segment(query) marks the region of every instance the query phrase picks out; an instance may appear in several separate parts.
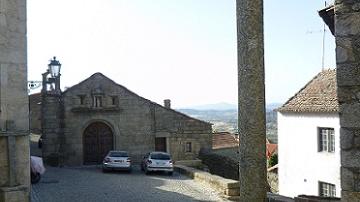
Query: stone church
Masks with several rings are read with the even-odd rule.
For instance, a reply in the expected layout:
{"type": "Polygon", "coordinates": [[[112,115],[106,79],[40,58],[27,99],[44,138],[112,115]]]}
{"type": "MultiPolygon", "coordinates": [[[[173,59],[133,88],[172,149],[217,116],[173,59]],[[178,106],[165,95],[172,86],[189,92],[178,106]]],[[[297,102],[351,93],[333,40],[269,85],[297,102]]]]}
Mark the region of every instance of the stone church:
{"type": "Polygon", "coordinates": [[[128,151],[134,163],[139,163],[145,153],[153,151],[165,151],[170,153],[175,161],[179,160],[194,159],[201,149],[212,149],[212,124],[190,117],[170,108],[170,100],[165,100],[163,106],[142,97],[122,86],[100,73],[96,73],[78,84],[67,89],[63,92],[59,91],[49,90],[44,87],[41,96],[43,151],[44,160],[51,164],[66,165],[73,166],[87,164],[100,164],[109,150],[124,150],[128,151]]]}

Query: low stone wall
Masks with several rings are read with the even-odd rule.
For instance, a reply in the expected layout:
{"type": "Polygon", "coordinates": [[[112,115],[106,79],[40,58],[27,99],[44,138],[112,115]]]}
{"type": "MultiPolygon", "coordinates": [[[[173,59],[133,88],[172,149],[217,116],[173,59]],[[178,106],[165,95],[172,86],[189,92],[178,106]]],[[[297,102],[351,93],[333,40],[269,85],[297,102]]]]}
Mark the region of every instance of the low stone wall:
{"type": "Polygon", "coordinates": [[[206,165],[209,169],[211,174],[213,174],[221,176],[225,178],[236,180],[240,179],[239,178],[239,163],[233,159],[232,158],[217,154],[213,152],[207,153],[202,152],[199,154],[199,158],[203,161],[201,162],[206,165]]]}
{"type": "MultiPolygon", "coordinates": [[[[240,185],[239,181],[235,180],[228,179],[215,175],[210,174],[210,173],[193,168],[189,167],[183,165],[175,164],[174,168],[178,172],[191,178],[196,181],[209,184],[210,186],[221,193],[228,199],[234,201],[239,201],[240,191],[240,185]]],[[[287,197],[275,194],[269,192],[267,195],[268,202],[294,202],[294,199],[287,197]]]]}
{"type": "Polygon", "coordinates": [[[209,184],[210,186],[226,196],[231,199],[231,198],[235,198],[239,196],[240,192],[240,186],[239,182],[234,180],[228,179],[215,175],[210,174],[210,173],[193,168],[181,165],[175,165],[174,167],[176,171],[180,173],[188,176],[196,181],[197,181],[209,184]]]}
{"type": "Polygon", "coordinates": [[[332,197],[326,197],[312,196],[302,195],[297,196],[299,197],[295,197],[295,202],[340,202],[341,200],[340,198],[332,197]]]}
{"type": "Polygon", "coordinates": [[[190,167],[195,168],[203,167],[202,166],[202,161],[200,160],[179,160],[181,161],[177,161],[176,160],[175,165],[181,165],[190,167]]]}
{"type": "Polygon", "coordinates": [[[267,202],[294,202],[294,199],[289,197],[283,196],[277,194],[271,193],[268,192],[267,195],[267,202]]]}

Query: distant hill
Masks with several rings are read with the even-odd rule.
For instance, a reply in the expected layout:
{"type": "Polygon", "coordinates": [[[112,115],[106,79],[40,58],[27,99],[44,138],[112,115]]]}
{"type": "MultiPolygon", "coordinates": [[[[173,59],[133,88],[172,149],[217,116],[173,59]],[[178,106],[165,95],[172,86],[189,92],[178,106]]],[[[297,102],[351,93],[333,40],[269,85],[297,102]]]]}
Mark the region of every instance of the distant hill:
{"type": "MultiPolygon", "coordinates": [[[[218,111],[233,110],[237,110],[238,106],[235,104],[228,103],[224,102],[219,102],[221,103],[210,104],[200,105],[183,108],[179,109],[180,111],[183,110],[214,110],[218,111]]],[[[270,103],[266,105],[266,110],[267,112],[272,111],[282,105],[281,103],[270,103]]]]}
{"type": "MultiPolygon", "coordinates": [[[[197,106],[185,109],[175,109],[192,117],[212,123],[214,132],[221,132],[225,131],[233,133],[237,133],[237,121],[238,115],[237,106],[233,104],[225,103],[220,103],[216,104],[212,104],[197,106]]],[[[274,110],[282,105],[278,103],[271,103],[266,106],[266,119],[267,137],[273,142],[277,143],[277,115],[274,110]]]]}
{"type": "Polygon", "coordinates": [[[267,111],[271,111],[276,109],[280,107],[282,104],[283,103],[270,103],[266,105],[266,109],[267,111]]]}
{"type": "Polygon", "coordinates": [[[200,110],[221,110],[219,111],[226,110],[237,110],[237,105],[223,102],[220,103],[210,104],[208,104],[195,106],[189,107],[187,107],[187,109],[200,110]]]}

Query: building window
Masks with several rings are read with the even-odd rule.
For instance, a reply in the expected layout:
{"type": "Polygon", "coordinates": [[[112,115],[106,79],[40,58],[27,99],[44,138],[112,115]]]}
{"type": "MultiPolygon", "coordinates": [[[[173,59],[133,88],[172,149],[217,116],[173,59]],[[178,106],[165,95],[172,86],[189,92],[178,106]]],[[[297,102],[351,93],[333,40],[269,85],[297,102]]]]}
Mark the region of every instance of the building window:
{"type": "Polygon", "coordinates": [[[102,107],[102,96],[94,96],[93,99],[93,107],[98,108],[98,107],[102,107]]]}
{"type": "Polygon", "coordinates": [[[336,195],[336,189],[334,184],[333,184],[322,182],[319,181],[319,196],[330,197],[335,197],[336,195]]]}
{"type": "Polygon", "coordinates": [[[80,105],[84,105],[85,103],[85,95],[79,95],[80,103],[80,105]]]}
{"type": "Polygon", "coordinates": [[[335,137],[334,128],[319,128],[318,131],[319,147],[319,151],[322,152],[322,151],[327,152],[335,152],[335,137]]]}
{"type": "Polygon", "coordinates": [[[185,152],[192,152],[192,146],[191,142],[186,142],[185,148],[185,152]]]}
{"type": "Polygon", "coordinates": [[[112,105],[117,105],[118,103],[118,97],[116,96],[111,96],[111,101],[112,105]]]}

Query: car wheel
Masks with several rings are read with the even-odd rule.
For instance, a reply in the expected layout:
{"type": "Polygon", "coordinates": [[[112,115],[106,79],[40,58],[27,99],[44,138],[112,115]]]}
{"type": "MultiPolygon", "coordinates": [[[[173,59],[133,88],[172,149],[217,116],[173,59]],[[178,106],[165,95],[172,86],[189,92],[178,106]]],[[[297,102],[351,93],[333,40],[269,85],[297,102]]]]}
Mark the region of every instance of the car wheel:
{"type": "Polygon", "coordinates": [[[102,171],[103,173],[107,173],[109,171],[107,169],[103,168],[102,171]]]}
{"type": "Polygon", "coordinates": [[[146,175],[149,175],[150,173],[147,169],[146,167],[144,170],[146,175]]]}
{"type": "Polygon", "coordinates": [[[41,178],[41,175],[39,173],[35,173],[31,172],[31,184],[35,184],[39,182],[41,178]]]}
{"type": "Polygon", "coordinates": [[[173,172],[171,171],[167,173],[169,174],[167,175],[172,176],[173,174],[173,172]]]}

